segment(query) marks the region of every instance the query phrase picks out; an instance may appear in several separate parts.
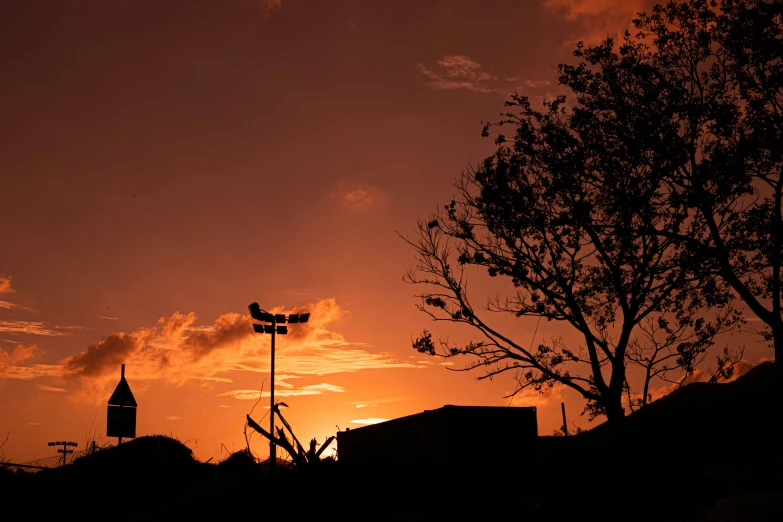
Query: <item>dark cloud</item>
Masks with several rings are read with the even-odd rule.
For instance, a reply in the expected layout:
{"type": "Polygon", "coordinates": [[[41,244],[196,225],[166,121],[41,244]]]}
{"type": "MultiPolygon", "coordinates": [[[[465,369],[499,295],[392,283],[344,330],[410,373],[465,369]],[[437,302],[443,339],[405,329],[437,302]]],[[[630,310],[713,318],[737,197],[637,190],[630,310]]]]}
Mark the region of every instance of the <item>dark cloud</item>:
{"type": "Polygon", "coordinates": [[[68,372],[75,375],[89,377],[100,376],[110,371],[116,371],[118,365],[123,363],[143,346],[143,341],[139,337],[123,333],[113,334],[94,345],[90,346],[86,351],[64,361],[65,367],[68,372]]]}
{"type": "Polygon", "coordinates": [[[214,350],[226,347],[239,342],[254,334],[251,317],[230,312],[219,317],[212,328],[208,329],[192,330],[183,342],[183,346],[192,352],[195,358],[201,358],[214,350]]]}

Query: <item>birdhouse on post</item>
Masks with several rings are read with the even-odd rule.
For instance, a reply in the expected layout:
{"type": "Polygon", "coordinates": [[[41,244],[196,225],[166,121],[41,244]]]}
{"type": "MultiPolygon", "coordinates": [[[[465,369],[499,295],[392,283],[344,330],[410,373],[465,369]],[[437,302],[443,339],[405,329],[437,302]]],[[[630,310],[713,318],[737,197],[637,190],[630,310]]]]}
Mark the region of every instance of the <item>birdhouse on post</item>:
{"type": "Polygon", "coordinates": [[[135,438],[136,434],[136,417],[137,403],[124,376],[125,368],[125,364],[121,365],[121,379],[110,398],[108,402],[107,421],[107,431],[106,433],[108,437],[118,437],[118,444],[122,444],[122,437],[135,438]]]}

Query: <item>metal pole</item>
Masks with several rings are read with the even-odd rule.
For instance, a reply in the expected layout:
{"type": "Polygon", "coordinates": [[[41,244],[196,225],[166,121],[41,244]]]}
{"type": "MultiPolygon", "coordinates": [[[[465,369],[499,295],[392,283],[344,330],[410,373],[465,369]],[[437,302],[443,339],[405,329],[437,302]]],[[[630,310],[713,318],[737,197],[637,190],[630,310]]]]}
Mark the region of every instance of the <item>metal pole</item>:
{"type": "MultiPolygon", "coordinates": [[[[121,367],[121,380],[124,380],[125,366],[125,364],[122,364],[121,367]]],[[[118,446],[122,444],[122,436],[118,437],[118,446]]],[[[120,409],[121,408],[124,406],[120,405],[120,409]]]]}
{"type": "Polygon", "coordinates": [[[561,402],[561,407],[563,423],[563,430],[564,436],[568,436],[568,431],[567,427],[566,414],[564,403],[565,402],[561,402]]]}
{"type": "MultiPolygon", "coordinates": [[[[275,429],[274,418],[275,413],[274,408],[275,404],[274,400],[275,360],[275,349],[276,323],[273,316],[272,324],[271,351],[271,376],[270,399],[270,433],[273,437],[275,434],[274,427],[275,429]]],[[[276,470],[276,444],[270,439],[270,475],[274,475],[276,470]]]]}
{"type": "Polygon", "coordinates": [[[65,466],[66,464],[67,450],[67,446],[64,440],[63,443],[63,459],[62,466],[65,466]]]}

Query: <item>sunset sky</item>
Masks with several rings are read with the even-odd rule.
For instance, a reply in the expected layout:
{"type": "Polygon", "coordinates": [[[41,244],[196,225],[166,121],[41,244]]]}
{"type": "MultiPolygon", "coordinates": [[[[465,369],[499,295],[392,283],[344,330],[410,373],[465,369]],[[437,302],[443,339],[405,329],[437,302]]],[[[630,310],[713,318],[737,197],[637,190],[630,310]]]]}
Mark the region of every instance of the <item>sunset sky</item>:
{"type": "MultiPolygon", "coordinates": [[[[423,329],[465,340],[469,331],[432,322],[415,308],[417,289],[401,279],[415,264],[413,251],[397,234],[413,234],[417,221],[451,198],[455,176],[493,151],[492,141],[480,138],[481,120],[494,119],[515,90],[536,100],[562,92],[555,82],[556,64],[569,59],[574,41],[618,34],[648,2],[617,0],[397,0],[20,0],[0,3],[0,438],[5,458],[20,462],[52,454],[46,441],[69,439],[84,444],[91,429],[105,435],[107,400],[118,380],[121,362],[139,404],[137,434],[168,433],[186,442],[204,461],[244,447],[243,424],[269,371],[269,338],[253,334],[247,306],[254,301],[273,313],[309,311],[312,319],[278,340],[276,395],[291,407],[283,411],[301,440],[323,439],[341,429],[449,405],[507,405],[512,376],[477,382],[478,374],[452,373],[436,359],[426,359],[411,348],[411,338],[423,329]]],[[[545,398],[527,392],[512,404],[538,406],[540,434],[551,434],[560,422],[560,402],[565,400],[570,421],[588,428],[579,397],[558,389],[545,398]]],[[[531,343],[536,320],[499,320],[515,338],[531,343]]],[[[753,363],[772,351],[750,339],[745,357],[753,363]]],[[[537,336],[574,335],[561,325],[541,323],[537,336]]],[[[480,293],[504,289],[474,274],[480,293]]],[[[267,444],[254,436],[253,451],[266,457],[267,444]]],[[[264,414],[265,398],[252,414],[258,421],[264,414]]]]}

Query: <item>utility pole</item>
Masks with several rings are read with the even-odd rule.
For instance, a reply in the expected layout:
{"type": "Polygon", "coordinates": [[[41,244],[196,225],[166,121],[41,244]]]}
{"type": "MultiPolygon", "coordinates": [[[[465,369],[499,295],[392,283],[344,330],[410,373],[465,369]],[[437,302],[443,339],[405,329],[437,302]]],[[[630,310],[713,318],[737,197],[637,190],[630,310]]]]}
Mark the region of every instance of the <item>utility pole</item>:
{"type": "Polygon", "coordinates": [[[61,466],[65,466],[67,462],[67,455],[73,453],[73,449],[68,449],[68,447],[77,447],[79,443],[68,441],[57,441],[53,442],[48,442],[48,446],[62,446],[62,449],[58,449],[57,452],[63,454],[61,466]]]}
{"type": "MultiPolygon", "coordinates": [[[[275,364],[275,353],[276,325],[275,316],[272,316],[271,341],[271,357],[270,400],[270,434],[275,435],[274,427],[275,429],[274,419],[275,415],[274,406],[275,364]]],[[[276,471],[276,445],[273,440],[270,439],[270,475],[274,475],[276,471]]]]}
{"type": "MultiPolygon", "coordinates": [[[[255,302],[248,306],[252,318],[258,321],[272,324],[253,324],[254,332],[262,334],[271,334],[271,363],[270,367],[271,373],[270,400],[270,433],[274,438],[275,434],[275,423],[274,425],[275,411],[274,387],[275,381],[275,342],[277,334],[287,334],[287,330],[286,321],[290,324],[305,323],[309,320],[310,313],[291,314],[287,317],[283,314],[272,314],[265,311],[261,310],[259,304],[255,302]]],[[[274,475],[276,468],[276,445],[270,438],[270,475],[274,475]]]]}
{"type": "Polygon", "coordinates": [[[563,423],[563,430],[564,436],[568,436],[568,431],[566,417],[566,413],[565,409],[564,402],[561,402],[561,407],[563,423]]]}

